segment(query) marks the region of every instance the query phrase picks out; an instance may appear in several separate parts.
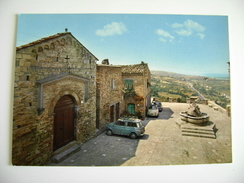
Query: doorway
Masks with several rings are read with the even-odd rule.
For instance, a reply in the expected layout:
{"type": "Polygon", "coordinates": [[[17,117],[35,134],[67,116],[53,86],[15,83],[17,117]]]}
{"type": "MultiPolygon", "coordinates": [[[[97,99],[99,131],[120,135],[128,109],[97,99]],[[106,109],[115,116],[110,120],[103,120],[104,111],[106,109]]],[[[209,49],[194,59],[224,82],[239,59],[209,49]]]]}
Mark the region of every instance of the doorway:
{"type": "Polygon", "coordinates": [[[114,105],[113,105],[111,106],[110,107],[110,122],[114,122],[114,105]]]}
{"type": "Polygon", "coordinates": [[[134,115],[135,113],[135,104],[131,103],[129,104],[128,105],[127,109],[131,115],[134,115]]]}
{"type": "Polygon", "coordinates": [[[75,127],[75,103],[73,97],[69,95],[64,95],[66,96],[61,97],[57,103],[54,109],[54,148],[53,146],[54,151],[63,146],[74,140],[75,140],[75,131],[74,133],[75,127]]]}

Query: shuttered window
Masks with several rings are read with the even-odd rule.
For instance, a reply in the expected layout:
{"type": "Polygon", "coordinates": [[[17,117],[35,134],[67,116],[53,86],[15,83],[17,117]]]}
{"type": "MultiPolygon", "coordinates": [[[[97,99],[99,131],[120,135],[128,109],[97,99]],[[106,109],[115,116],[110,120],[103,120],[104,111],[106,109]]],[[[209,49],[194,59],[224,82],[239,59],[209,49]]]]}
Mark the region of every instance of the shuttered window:
{"type": "Polygon", "coordinates": [[[133,80],[131,79],[126,79],[125,82],[125,86],[126,90],[133,90],[134,86],[133,85],[133,80]]]}

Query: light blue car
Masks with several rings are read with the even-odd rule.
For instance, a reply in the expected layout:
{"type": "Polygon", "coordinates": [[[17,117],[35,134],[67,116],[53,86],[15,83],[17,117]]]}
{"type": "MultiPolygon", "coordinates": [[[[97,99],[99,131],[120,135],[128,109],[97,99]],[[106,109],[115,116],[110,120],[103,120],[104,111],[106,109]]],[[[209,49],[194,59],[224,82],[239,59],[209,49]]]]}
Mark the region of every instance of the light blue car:
{"type": "Polygon", "coordinates": [[[118,119],[118,121],[110,123],[107,125],[107,129],[106,133],[109,137],[110,136],[114,134],[119,135],[129,136],[130,138],[135,139],[140,136],[143,136],[145,131],[145,127],[143,125],[141,120],[140,119],[130,118],[125,118],[121,119],[118,119]]]}

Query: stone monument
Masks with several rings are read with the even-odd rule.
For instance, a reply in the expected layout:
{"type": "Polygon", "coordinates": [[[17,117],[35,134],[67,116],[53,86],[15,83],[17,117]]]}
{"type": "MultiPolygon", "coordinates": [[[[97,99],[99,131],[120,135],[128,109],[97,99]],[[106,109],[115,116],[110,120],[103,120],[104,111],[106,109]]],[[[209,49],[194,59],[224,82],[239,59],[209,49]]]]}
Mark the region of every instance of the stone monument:
{"type": "Polygon", "coordinates": [[[196,99],[199,97],[190,97],[189,101],[190,105],[190,106],[188,111],[184,111],[180,113],[180,116],[176,121],[177,124],[180,125],[183,137],[184,136],[192,136],[196,137],[213,138],[215,139],[216,138],[216,134],[215,133],[217,129],[216,130],[216,126],[213,122],[209,121],[209,115],[205,113],[202,113],[199,107],[196,103],[196,99]]]}
{"type": "Polygon", "coordinates": [[[184,111],[180,113],[181,117],[181,120],[191,123],[198,124],[203,124],[208,122],[209,120],[209,115],[206,114],[201,112],[199,106],[195,103],[197,102],[195,102],[198,97],[190,97],[190,106],[188,111],[184,111]]]}

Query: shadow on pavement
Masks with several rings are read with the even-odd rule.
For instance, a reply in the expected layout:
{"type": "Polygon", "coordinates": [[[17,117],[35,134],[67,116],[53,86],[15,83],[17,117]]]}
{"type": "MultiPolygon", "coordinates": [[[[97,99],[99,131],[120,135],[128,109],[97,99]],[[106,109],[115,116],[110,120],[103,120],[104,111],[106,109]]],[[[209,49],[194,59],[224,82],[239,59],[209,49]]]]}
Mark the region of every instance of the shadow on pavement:
{"type": "Polygon", "coordinates": [[[139,140],[146,140],[150,137],[149,136],[148,134],[144,134],[144,136],[140,137],[139,140]]]}
{"type": "Polygon", "coordinates": [[[165,119],[166,120],[172,118],[172,116],[174,112],[169,108],[163,108],[163,110],[160,114],[158,118],[159,119],[165,119]]]}
{"type": "Polygon", "coordinates": [[[147,117],[148,120],[152,120],[161,119],[167,120],[171,118],[173,117],[171,116],[175,113],[169,108],[163,108],[163,111],[160,112],[158,117],[147,117]]]}
{"type": "MultiPolygon", "coordinates": [[[[129,137],[116,135],[111,136],[107,136],[105,132],[90,140],[82,145],[80,151],[72,155],[63,161],[57,164],[55,163],[49,164],[49,166],[119,166],[135,156],[136,151],[140,140],[147,140],[149,137],[148,133],[143,136],[136,139],[130,139],[129,137]]],[[[159,116],[154,118],[146,118],[143,123],[145,127],[151,120],[162,119],[166,120],[170,118],[174,112],[169,108],[164,108],[162,112],[160,112],[159,116]]]]}
{"type": "Polygon", "coordinates": [[[90,140],[82,145],[80,151],[70,156],[66,159],[59,163],[52,163],[47,166],[119,166],[121,165],[130,159],[135,156],[135,153],[137,149],[139,141],[143,138],[148,139],[147,134],[145,137],[141,137],[136,139],[130,139],[129,137],[116,135],[111,136],[107,136],[104,132],[102,134],[90,140]]]}

